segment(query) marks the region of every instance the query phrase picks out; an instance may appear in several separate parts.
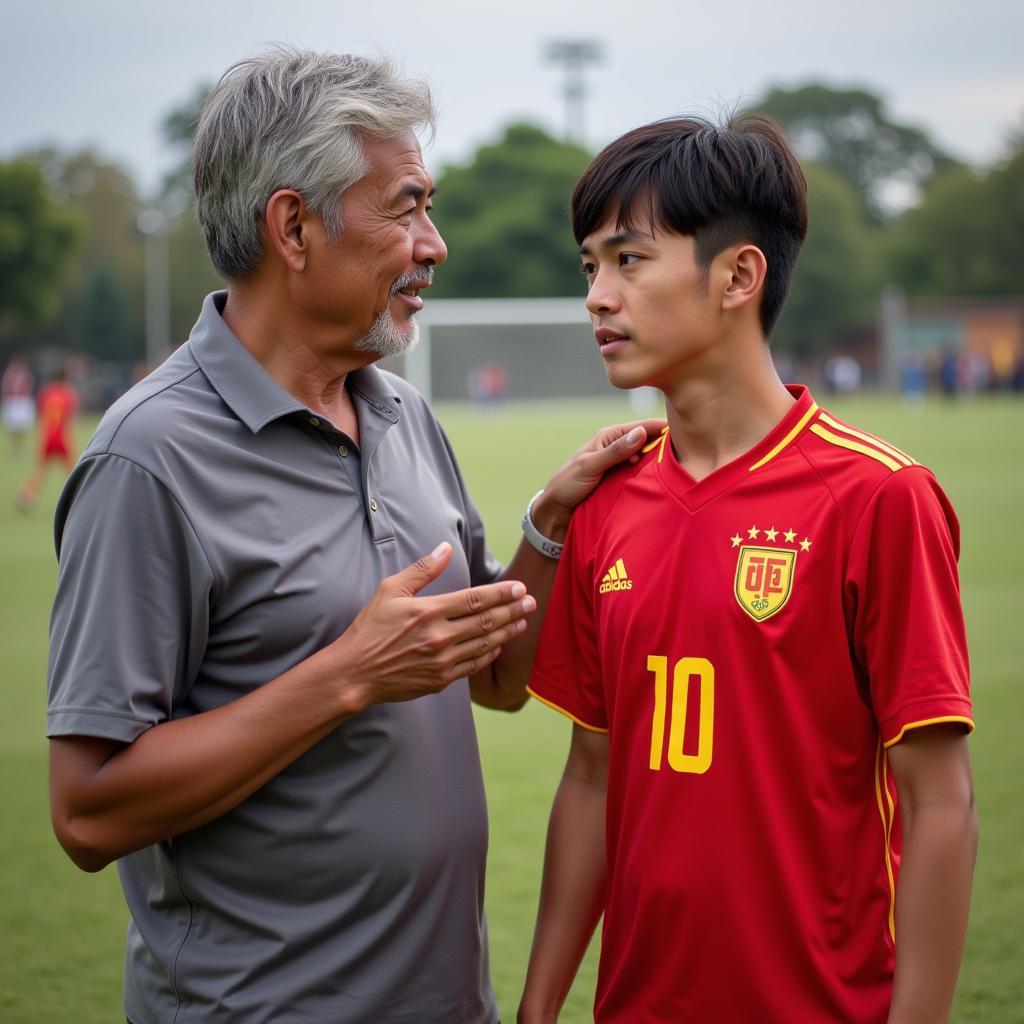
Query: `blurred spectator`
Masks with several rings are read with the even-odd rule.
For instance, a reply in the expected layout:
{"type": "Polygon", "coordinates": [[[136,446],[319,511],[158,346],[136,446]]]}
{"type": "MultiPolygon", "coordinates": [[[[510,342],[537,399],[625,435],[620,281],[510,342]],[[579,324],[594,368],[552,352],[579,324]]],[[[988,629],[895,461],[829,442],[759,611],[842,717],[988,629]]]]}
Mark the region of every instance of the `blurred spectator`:
{"type": "Polygon", "coordinates": [[[993,379],[992,383],[995,390],[1008,391],[1013,387],[1017,358],[1017,354],[1014,346],[1008,338],[999,338],[992,346],[990,355],[993,379]]]}
{"type": "Polygon", "coordinates": [[[993,378],[990,361],[987,354],[979,351],[975,351],[968,354],[964,360],[964,369],[966,389],[969,394],[985,394],[991,389],[993,378]]]}
{"type": "Polygon", "coordinates": [[[74,464],[72,430],[78,407],[77,391],[66,381],[65,371],[61,368],[49,383],[40,390],[37,401],[39,428],[39,446],[36,465],[29,477],[16,494],[15,502],[20,509],[27,513],[34,511],[40,491],[53,461],[60,461],[66,474],[70,472],[74,464]]]}
{"type": "Polygon", "coordinates": [[[507,387],[507,371],[504,365],[499,363],[488,363],[471,370],[467,376],[467,391],[473,400],[485,406],[495,406],[500,404],[505,398],[507,387]]]}
{"type": "Polygon", "coordinates": [[[824,367],[824,378],[827,391],[831,394],[838,395],[851,394],[859,389],[861,382],[861,368],[857,360],[848,355],[834,355],[827,360],[824,367]]]}
{"type": "Polygon", "coordinates": [[[923,410],[927,386],[927,369],[923,359],[919,354],[909,354],[905,359],[901,368],[901,390],[905,407],[915,411],[923,410]]]}
{"type": "Polygon", "coordinates": [[[947,400],[954,400],[961,390],[961,382],[960,375],[961,371],[959,354],[954,349],[948,349],[943,355],[939,367],[939,383],[941,392],[947,400]]]}
{"type": "Polygon", "coordinates": [[[25,438],[33,426],[35,414],[35,407],[33,395],[35,384],[34,378],[25,359],[15,354],[11,359],[0,380],[0,405],[2,409],[3,428],[9,434],[12,451],[19,452],[23,446],[25,438]]]}

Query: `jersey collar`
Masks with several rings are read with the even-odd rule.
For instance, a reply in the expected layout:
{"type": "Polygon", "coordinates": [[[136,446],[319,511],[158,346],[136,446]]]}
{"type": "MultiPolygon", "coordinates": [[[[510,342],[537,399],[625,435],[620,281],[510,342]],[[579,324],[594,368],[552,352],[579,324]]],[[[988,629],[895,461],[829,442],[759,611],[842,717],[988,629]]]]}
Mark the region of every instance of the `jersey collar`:
{"type": "Polygon", "coordinates": [[[651,452],[659,477],[670,492],[691,510],[704,504],[714,496],[771,466],[783,453],[793,445],[815,419],[820,409],[806,386],[792,385],[786,387],[796,401],[776,426],[748,451],[698,482],[680,466],[673,453],[668,429],[651,452]]]}

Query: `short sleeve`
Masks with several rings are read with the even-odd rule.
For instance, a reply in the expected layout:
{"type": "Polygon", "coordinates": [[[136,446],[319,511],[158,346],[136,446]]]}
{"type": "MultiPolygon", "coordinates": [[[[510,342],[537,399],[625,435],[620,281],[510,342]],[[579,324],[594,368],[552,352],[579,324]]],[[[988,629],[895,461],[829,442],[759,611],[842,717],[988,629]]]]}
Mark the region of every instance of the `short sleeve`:
{"type": "Polygon", "coordinates": [[[104,454],[80,462],[67,484],[57,512],[58,580],[51,620],[48,677],[47,736],[86,735],[131,742],[152,725],[168,720],[197,674],[207,639],[213,575],[199,541],[182,509],[164,486],[147,470],[120,456],[104,454]]]}
{"type": "Polygon", "coordinates": [[[583,518],[579,509],[571,520],[562,555],[547,608],[528,690],[534,697],[588,729],[601,732],[609,732],[595,613],[592,559],[585,551],[583,518]]]}
{"type": "Polygon", "coordinates": [[[969,732],[973,727],[969,687],[969,663],[957,568],[959,525],[951,505],[931,473],[922,467],[909,467],[893,474],[878,488],[855,531],[847,569],[846,593],[852,610],[854,657],[867,677],[871,701],[884,743],[888,746],[899,741],[907,730],[941,722],[960,722],[969,732]]]}

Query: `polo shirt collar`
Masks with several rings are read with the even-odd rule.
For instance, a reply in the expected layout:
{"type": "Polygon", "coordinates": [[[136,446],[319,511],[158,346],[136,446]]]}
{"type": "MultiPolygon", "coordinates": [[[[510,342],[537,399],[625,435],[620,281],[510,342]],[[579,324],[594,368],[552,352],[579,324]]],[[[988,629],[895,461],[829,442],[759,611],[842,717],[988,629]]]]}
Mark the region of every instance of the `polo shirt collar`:
{"type": "MultiPolygon", "coordinates": [[[[190,334],[189,345],[195,359],[212,386],[240,420],[255,434],[269,423],[291,413],[310,411],[276,381],[233,333],[220,315],[228,298],[225,290],[206,295],[199,317],[190,334]]],[[[401,400],[380,370],[373,364],[351,372],[348,379],[350,390],[392,423],[398,420],[401,400]]]]}

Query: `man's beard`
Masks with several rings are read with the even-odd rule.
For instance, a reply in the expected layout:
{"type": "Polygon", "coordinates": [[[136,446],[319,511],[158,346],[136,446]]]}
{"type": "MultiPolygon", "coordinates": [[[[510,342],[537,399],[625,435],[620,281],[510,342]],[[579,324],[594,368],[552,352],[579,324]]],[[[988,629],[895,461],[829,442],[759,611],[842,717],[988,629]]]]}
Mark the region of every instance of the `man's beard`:
{"type": "MultiPolygon", "coordinates": [[[[419,339],[419,324],[413,319],[414,313],[409,314],[408,323],[401,326],[394,319],[389,304],[378,315],[368,332],[356,342],[355,347],[358,351],[375,353],[380,359],[397,356],[415,347],[419,339]]],[[[398,279],[392,286],[390,295],[394,296],[401,289],[433,278],[433,268],[430,267],[409,272],[398,279]]]]}

